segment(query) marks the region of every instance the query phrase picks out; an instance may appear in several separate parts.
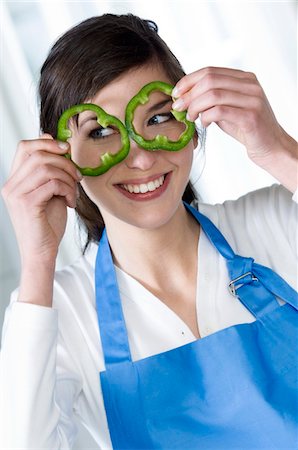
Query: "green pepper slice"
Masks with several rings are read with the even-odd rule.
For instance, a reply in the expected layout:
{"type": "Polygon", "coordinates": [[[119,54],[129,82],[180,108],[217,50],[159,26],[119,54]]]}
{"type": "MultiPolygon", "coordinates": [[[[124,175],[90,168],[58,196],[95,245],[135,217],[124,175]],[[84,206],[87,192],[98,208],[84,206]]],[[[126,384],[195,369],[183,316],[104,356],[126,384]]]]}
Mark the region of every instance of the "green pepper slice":
{"type": "MultiPolygon", "coordinates": [[[[79,167],[76,163],[76,166],[83,176],[98,176],[108,171],[112,167],[120,162],[127,157],[130,149],[130,143],[127,131],[123,123],[117,118],[106,113],[103,109],[96,105],[91,103],[85,103],[72,106],[63,112],[58,121],[57,130],[57,140],[64,142],[72,136],[71,132],[68,127],[68,122],[70,118],[84,111],[89,110],[95,112],[98,124],[105,128],[112,125],[119,129],[120,133],[122,147],[120,149],[115,155],[107,152],[100,157],[102,164],[99,166],[94,168],[88,167],[79,167]]],[[[71,154],[64,155],[69,159],[71,159],[71,154]]]]}
{"type": "Polygon", "coordinates": [[[193,137],[195,130],[195,123],[187,120],[186,117],[186,111],[180,112],[173,110],[171,112],[176,120],[185,124],[186,128],[177,141],[169,140],[167,136],[161,135],[157,135],[153,140],[147,140],[137,133],[133,125],[134,113],[138,105],[142,105],[148,102],[150,93],[153,91],[160,91],[170,96],[172,95],[173,86],[167,83],[159,81],[155,81],[145,85],[130,101],[126,108],[125,120],[126,128],[130,137],[141,147],[150,151],[160,150],[161,149],[171,151],[178,151],[185,147],[193,137]]]}

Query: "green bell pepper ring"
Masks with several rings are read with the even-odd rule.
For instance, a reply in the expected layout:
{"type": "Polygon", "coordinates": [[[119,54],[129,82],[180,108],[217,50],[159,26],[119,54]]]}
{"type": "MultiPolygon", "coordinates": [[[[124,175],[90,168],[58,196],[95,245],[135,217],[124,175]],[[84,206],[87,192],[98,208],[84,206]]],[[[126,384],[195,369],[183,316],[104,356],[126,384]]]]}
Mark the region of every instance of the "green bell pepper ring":
{"type": "Polygon", "coordinates": [[[172,95],[173,86],[167,83],[159,81],[155,81],[145,85],[145,86],[131,99],[126,108],[125,123],[129,136],[141,147],[150,151],[160,150],[161,149],[171,151],[178,151],[185,147],[193,137],[195,130],[195,123],[187,120],[186,117],[186,111],[180,112],[171,109],[171,113],[175,118],[176,120],[185,124],[186,128],[177,141],[170,141],[167,136],[161,135],[157,135],[153,140],[146,140],[140,135],[136,131],[133,124],[134,112],[138,105],[147,103],[149,99],[149,96],[152,91],[160,91],[170,96],[172,95]]]}
{"type": "MultiPolygon", "coordinates": [[[[68,127],[68,122],[70,118],[84,111],[90,110],[96,113],[98,124],[105,128],[112,125],[119,129],[122,146],[118,152],[114,155],[108,152],[107,152],[100,157],[101,163],[98,167],[93,168],[89,167],[79,167],[76,163],[76,166],[83,176],[98,176],[108,171],[112,167],[120,162],[127,157],[130,149],[130,143],[127,131],[123,123],[117,118],[106,113],[103,109],[96,105],[91,103],[87,103],[85,104],[80,104],[72,106],[63,112],[59,119],[57,127],[57,140],[64,142],[72,136],[71,132],[68,127]]],[[[71,159],[71,154],[64,155],[69,159],[71,159]]]]}

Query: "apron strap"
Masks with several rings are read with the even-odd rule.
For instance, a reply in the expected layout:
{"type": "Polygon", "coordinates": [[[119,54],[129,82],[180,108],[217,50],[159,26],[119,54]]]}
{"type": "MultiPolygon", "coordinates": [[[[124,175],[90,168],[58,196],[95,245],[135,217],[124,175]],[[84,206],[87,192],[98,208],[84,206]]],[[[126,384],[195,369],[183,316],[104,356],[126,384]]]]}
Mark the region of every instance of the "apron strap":
{"type": "Polygon", "coordinates": [[[117,279],[107,236],[106,229],[104,229],[98,248],[95,267],[95,282],[96,304],[99,328],[106,368],[116,363],[127,361],[131,361],[131,357],[126,327],[122,309],[119,291],[117,283],[117,279]]]}
{"type": "Polygon", "coordinates": [[[267,267],[254,263],[254,259],[236,255],[222,234],[208,218],[189,205],[185,203],[186,208],[191,212],[201,225],[208,238],[215,247],[226,260],[229,273],[231,280],[228,287],[231,293],[238,298],[251,313],[259,320],[263,315],[276,309],[280,306],[276,298],[277,297],[283,300],[298,310],[298,296],[296,291],[274,271],[267,267]]]}

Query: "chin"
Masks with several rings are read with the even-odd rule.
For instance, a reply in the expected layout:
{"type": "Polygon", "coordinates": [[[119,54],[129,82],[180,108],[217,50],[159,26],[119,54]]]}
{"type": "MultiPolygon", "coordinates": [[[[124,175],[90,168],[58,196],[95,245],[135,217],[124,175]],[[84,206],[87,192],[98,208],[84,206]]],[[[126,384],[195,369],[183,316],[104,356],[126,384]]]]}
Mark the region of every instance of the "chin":
{"type": "Polygon", "coordinates": [[[156,230],[162,227],[171,221],[181,201],[174,204],[168,205],[165,203],[158,205],[159,206],[150,205],[146,208],[136,208],[134,212],[130,212],[126,210],[123,214],[119,214],[119,209],[117,216],[116,214],[117,219],[130,225],[137,228],[147,230],[156,230]]]}
{"type": "Polygon", "coordinates": [[[177,210],[182,203],[182,197],[185,187],[183,185],[163,193],[163,195],[153,199],[151,198],[142,199],[142,201],[137,201],[125,198],[121,199],[118,195],[113,198],[111,196],[99,199],[93,198],[89,195],[91,199],[98,207],[107,226],[111,225],[112,227],[120,230],[126,224],[144,230],[157,230],[170,222],[175,215],[177,210]]]}

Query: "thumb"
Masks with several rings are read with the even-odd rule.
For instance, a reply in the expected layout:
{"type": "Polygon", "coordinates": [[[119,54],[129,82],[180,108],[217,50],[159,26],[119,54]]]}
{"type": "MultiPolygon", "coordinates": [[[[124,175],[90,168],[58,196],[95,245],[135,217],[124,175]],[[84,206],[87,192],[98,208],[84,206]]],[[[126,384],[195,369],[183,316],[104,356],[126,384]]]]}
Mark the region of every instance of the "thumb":
{"type": "Polygon", "coordinates": [[[40,136],[41,139],[50,139],[54,140],[54,138],[48,133],[42,133],[40,136]]]}

